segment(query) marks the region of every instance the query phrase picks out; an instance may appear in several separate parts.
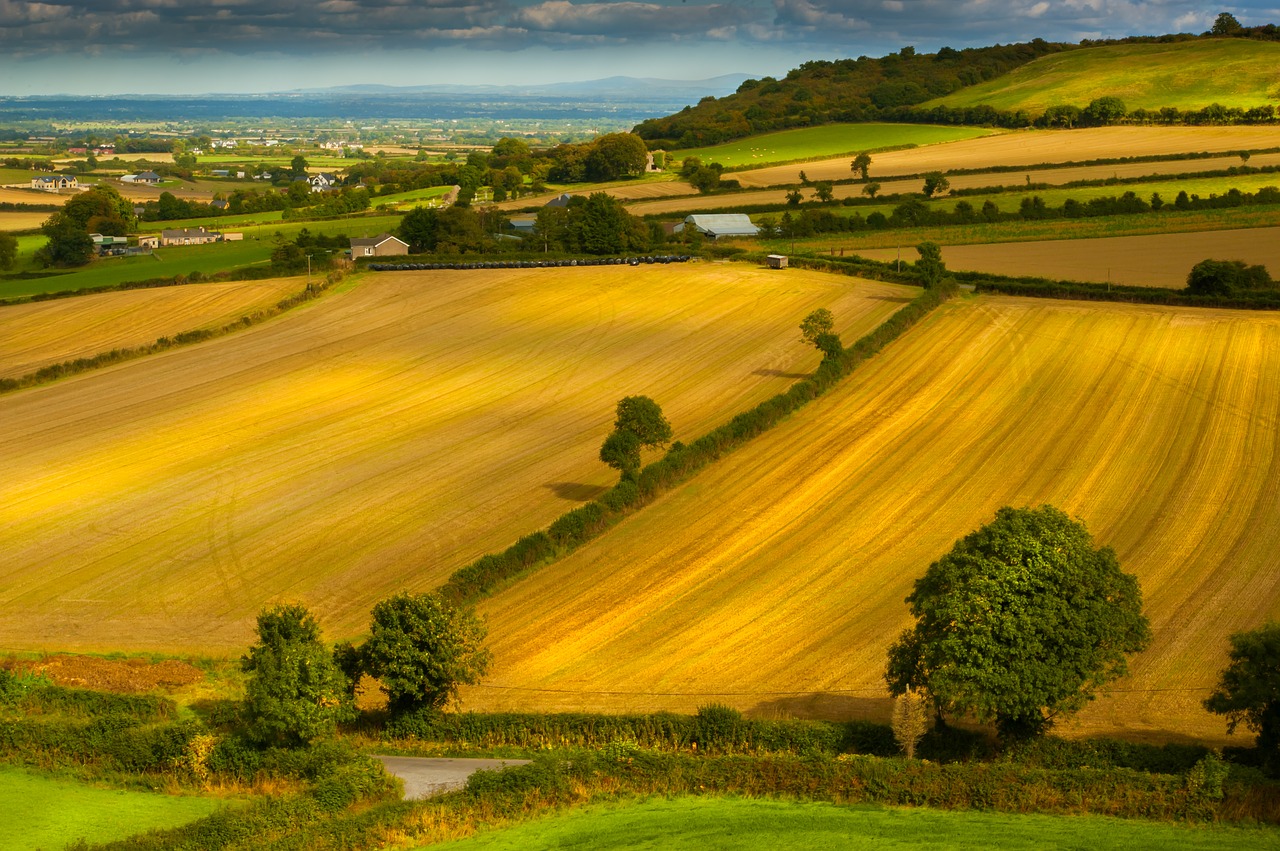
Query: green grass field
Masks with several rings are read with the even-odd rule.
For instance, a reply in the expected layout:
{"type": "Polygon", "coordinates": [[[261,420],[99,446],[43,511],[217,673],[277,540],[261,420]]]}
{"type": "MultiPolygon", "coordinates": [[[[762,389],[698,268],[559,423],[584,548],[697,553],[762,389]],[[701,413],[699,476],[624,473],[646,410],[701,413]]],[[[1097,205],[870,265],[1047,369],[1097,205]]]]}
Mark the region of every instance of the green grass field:
{"type": "Polygon", "coordinates": [[[654,799],[638,803],[597,805],[501,830],[486,831],[471,838],[429,847],[451,851],[480,851],[554,849],[663,849],[669,851],[724,849],[775,851],[827,848],[928,849],[973,849],[977,851],[1007,851],[1050,848],[1202,850],[1280,848],[1280,830],[1191,827],[1099,817],[1062,817],[861,806],[840,806],[822,803],[730,798],[654,799]]]}
{"type": "Polygon", "coordinates": [[[208,815],[225,803],[217,799],[97,788],[83,783],[0,765],[0,813],[11,814],[0,819],[0,846],[8,851],[61,848],[80,839],[95,843],[118,840],[151,829],[176,827],[208,815]]]}
{"type": "Polygon", "coordinates": [[[47,173],[23,169],[7,168],[0,168],[0,184],[11,184],[18,183],[27,185],[32,177],[47,173]]]}
{"type": "Polygon", "coordinates": [[[838,124],[784,131],[756,136],[717,146],[676,151],[669,154],[668,170],[677,170],[685,157],[697,156],[705,163],[719,162],[729,170],[759,167],[767,165],[838,156],[850,152],[939,143],[990,135],[996,131],[987,128],[869,123],[865,124],[838,124]]]}
{"type": "Polygon", "coordinates": [[[1043,57],[996,79],[964,89],[925,104],[960,107],[984,104],[1003,110],[1025,110],[1036,115],[1049,106],[1068,104],[1083,108],[1095,98],[1107,95],[1118,96],[1130,110],[1138,108],[1157,109],[1167,106],[1193,110],[1214,103],[1235,107],[1254,107],[1273,102],[1280,90],[1274,70],[1280,62],[1280,43],[1238,39],[1218,39],[1167,44],[1112,45],[1066,52],[1043,57]]]}

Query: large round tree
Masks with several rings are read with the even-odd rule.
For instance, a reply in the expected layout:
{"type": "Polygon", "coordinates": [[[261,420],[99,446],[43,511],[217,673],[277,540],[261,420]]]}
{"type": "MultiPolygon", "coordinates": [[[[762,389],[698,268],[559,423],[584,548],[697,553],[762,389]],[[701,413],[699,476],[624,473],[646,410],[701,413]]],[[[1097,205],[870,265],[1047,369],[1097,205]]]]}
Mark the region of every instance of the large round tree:
{"type": "Polygon", "coordinates": [[[1110,547],[1096,549],[1084,525],[1048,505],[1033,509],[1001,508],[992,522],[958,541],[950,552],[929,567],[907,600],[917,621],[890,649],[886,680],[893,695],[903,694],[909,687],[927,692],[940,712],[970,715],[984,722],[995,722],[1003,739],[1042,734],[1059,714],[1079,710],[1100,686],[1125,674],[1128,654],[1144,649],[1150,638],[1137,578],[1122,571],[1110,547]]]}

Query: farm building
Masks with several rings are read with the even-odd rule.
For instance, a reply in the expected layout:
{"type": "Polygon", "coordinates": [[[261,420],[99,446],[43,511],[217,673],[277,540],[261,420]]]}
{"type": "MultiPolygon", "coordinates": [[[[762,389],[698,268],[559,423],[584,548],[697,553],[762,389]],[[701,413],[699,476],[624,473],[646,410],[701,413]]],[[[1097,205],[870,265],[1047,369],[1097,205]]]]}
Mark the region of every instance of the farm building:
{"type": "Polygon", "coordinates": [[[202,227],[185,229],[166,229],[161,231],[160,240],[160,245],[164,246],[179,245],[197,245],[215,242],[222,240],[222,233],[207,231],[202,227]]]}
{"type": "Polygon", "coordinates": [[[56,192],[62,189],[73,188],[78,188],[78,181],[75,176],[67,175],[56,175],[52,176],[43,176],[31,178],[31,188],[47,191],[56,192]]]}
{"type": "Polygon", "coordinates": [[[766,263],[769,268],[776,269],[783,269],[788,268],[788,256],[776,254],[771,254],[766,257],[766,263]]]}
{"type": "Polygon", "coordinates": [[[549,201],[544,205],[545,207],[556,208],[564,208],[568,206],[571,199],[572,195],[568,193],[562,193],[549,201]]]}
{"type": "Polygon", "coordinates": [[[536,218],[532,216],[517,216],[509,219],[512,228],[517,234],[524,235],[528,235],[534,233],[536,222],[536,218]]]}
{"type": "Polygon", "coordinates": [[[162,179],[160,175],[151,171],[145,171],[134,175],[133,182],[147,184],[158,184],[162,179]]]}
{"type": "Polygon", "coordinates": [[[676,233],[682,232],[688,227],[692,227],[706,236],[712,238],[754,236],[758,235],[758,227],[752,223],[746,214],[696,214],[687,216],[683,222],[674,229],[676,233]]]}
{"type": "Polygon", "coordinates": [[[384,233],[372,238],[351,238],[351,258],[403,255],[408,254],[409,244],[388,233],[384,233]]]}

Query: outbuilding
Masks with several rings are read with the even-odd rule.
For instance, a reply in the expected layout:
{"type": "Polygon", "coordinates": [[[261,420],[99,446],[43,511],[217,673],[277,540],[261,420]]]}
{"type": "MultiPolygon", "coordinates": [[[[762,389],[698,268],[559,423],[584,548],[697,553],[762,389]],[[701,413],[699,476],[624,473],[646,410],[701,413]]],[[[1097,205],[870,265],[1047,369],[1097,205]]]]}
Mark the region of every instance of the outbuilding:
{"type": "Polygon", "coordinates": [[[766,262],[768,267],[774,269],[784,269],[788,268],[788,256],[776,254],[771,254],[766,257],[766,262]]]}
{"type": "Polygon", "coordinates": [[[683,222],[674,229],[678,233],[690,227],[712,239],[718,239],[724,237],[753,237],[758,235],[759,229],[746,214],[696,214],[687,216],[683,222]]]}

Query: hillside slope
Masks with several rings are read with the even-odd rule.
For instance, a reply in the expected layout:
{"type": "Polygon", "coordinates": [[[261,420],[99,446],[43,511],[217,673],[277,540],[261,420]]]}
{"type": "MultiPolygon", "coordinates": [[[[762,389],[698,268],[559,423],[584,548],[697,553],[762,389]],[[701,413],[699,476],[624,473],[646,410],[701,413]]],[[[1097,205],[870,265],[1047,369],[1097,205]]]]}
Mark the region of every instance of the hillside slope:
{"type": "Polygon", "coordinates": [[[1081,49],[1044,56],[996,78],[932,100],[924,106],[967,107],[985,105],[1001,110],[1023,110],[1035,116],[1054,105],[1072,105],[1082,108],[1099,96],[1118,96],[1130,110],[1170,108],[1199,109],[1214,103],[1229,107],[1252,108],[1280,100],[1280,43],[1239,39],[1203,39],[1164,44],[1120,44],[1081,49]]]}
{"type": "Polygon", "coordinates": [[[883,675],[887,647],[910,621],[904,598],[929,564],[1003,505],[1054,504],[1084,519],[1099,542],[1113,545],[1125,569],[1139,576],[1154,634],[1153,646],[1134,660],[1133,673],[1080,717],[1081,730],[1220,736],[1224,725],[1199,707],[1225,661],[1226,636],[1280,615],[1280,578],[1274,569],[1274,542],[1280,534],[1280,387],[1271,377],[1280,366],[1280,318],[1262,313],[1102,305],[981,297],[946,305],[829,395],[587,546],[480,605],[488,620],[495,663],[485,686],[467,690],[467,707],[626,710],[687,710],[716,701],[762,712],[884,718],[887,704],[883,675]]]}

